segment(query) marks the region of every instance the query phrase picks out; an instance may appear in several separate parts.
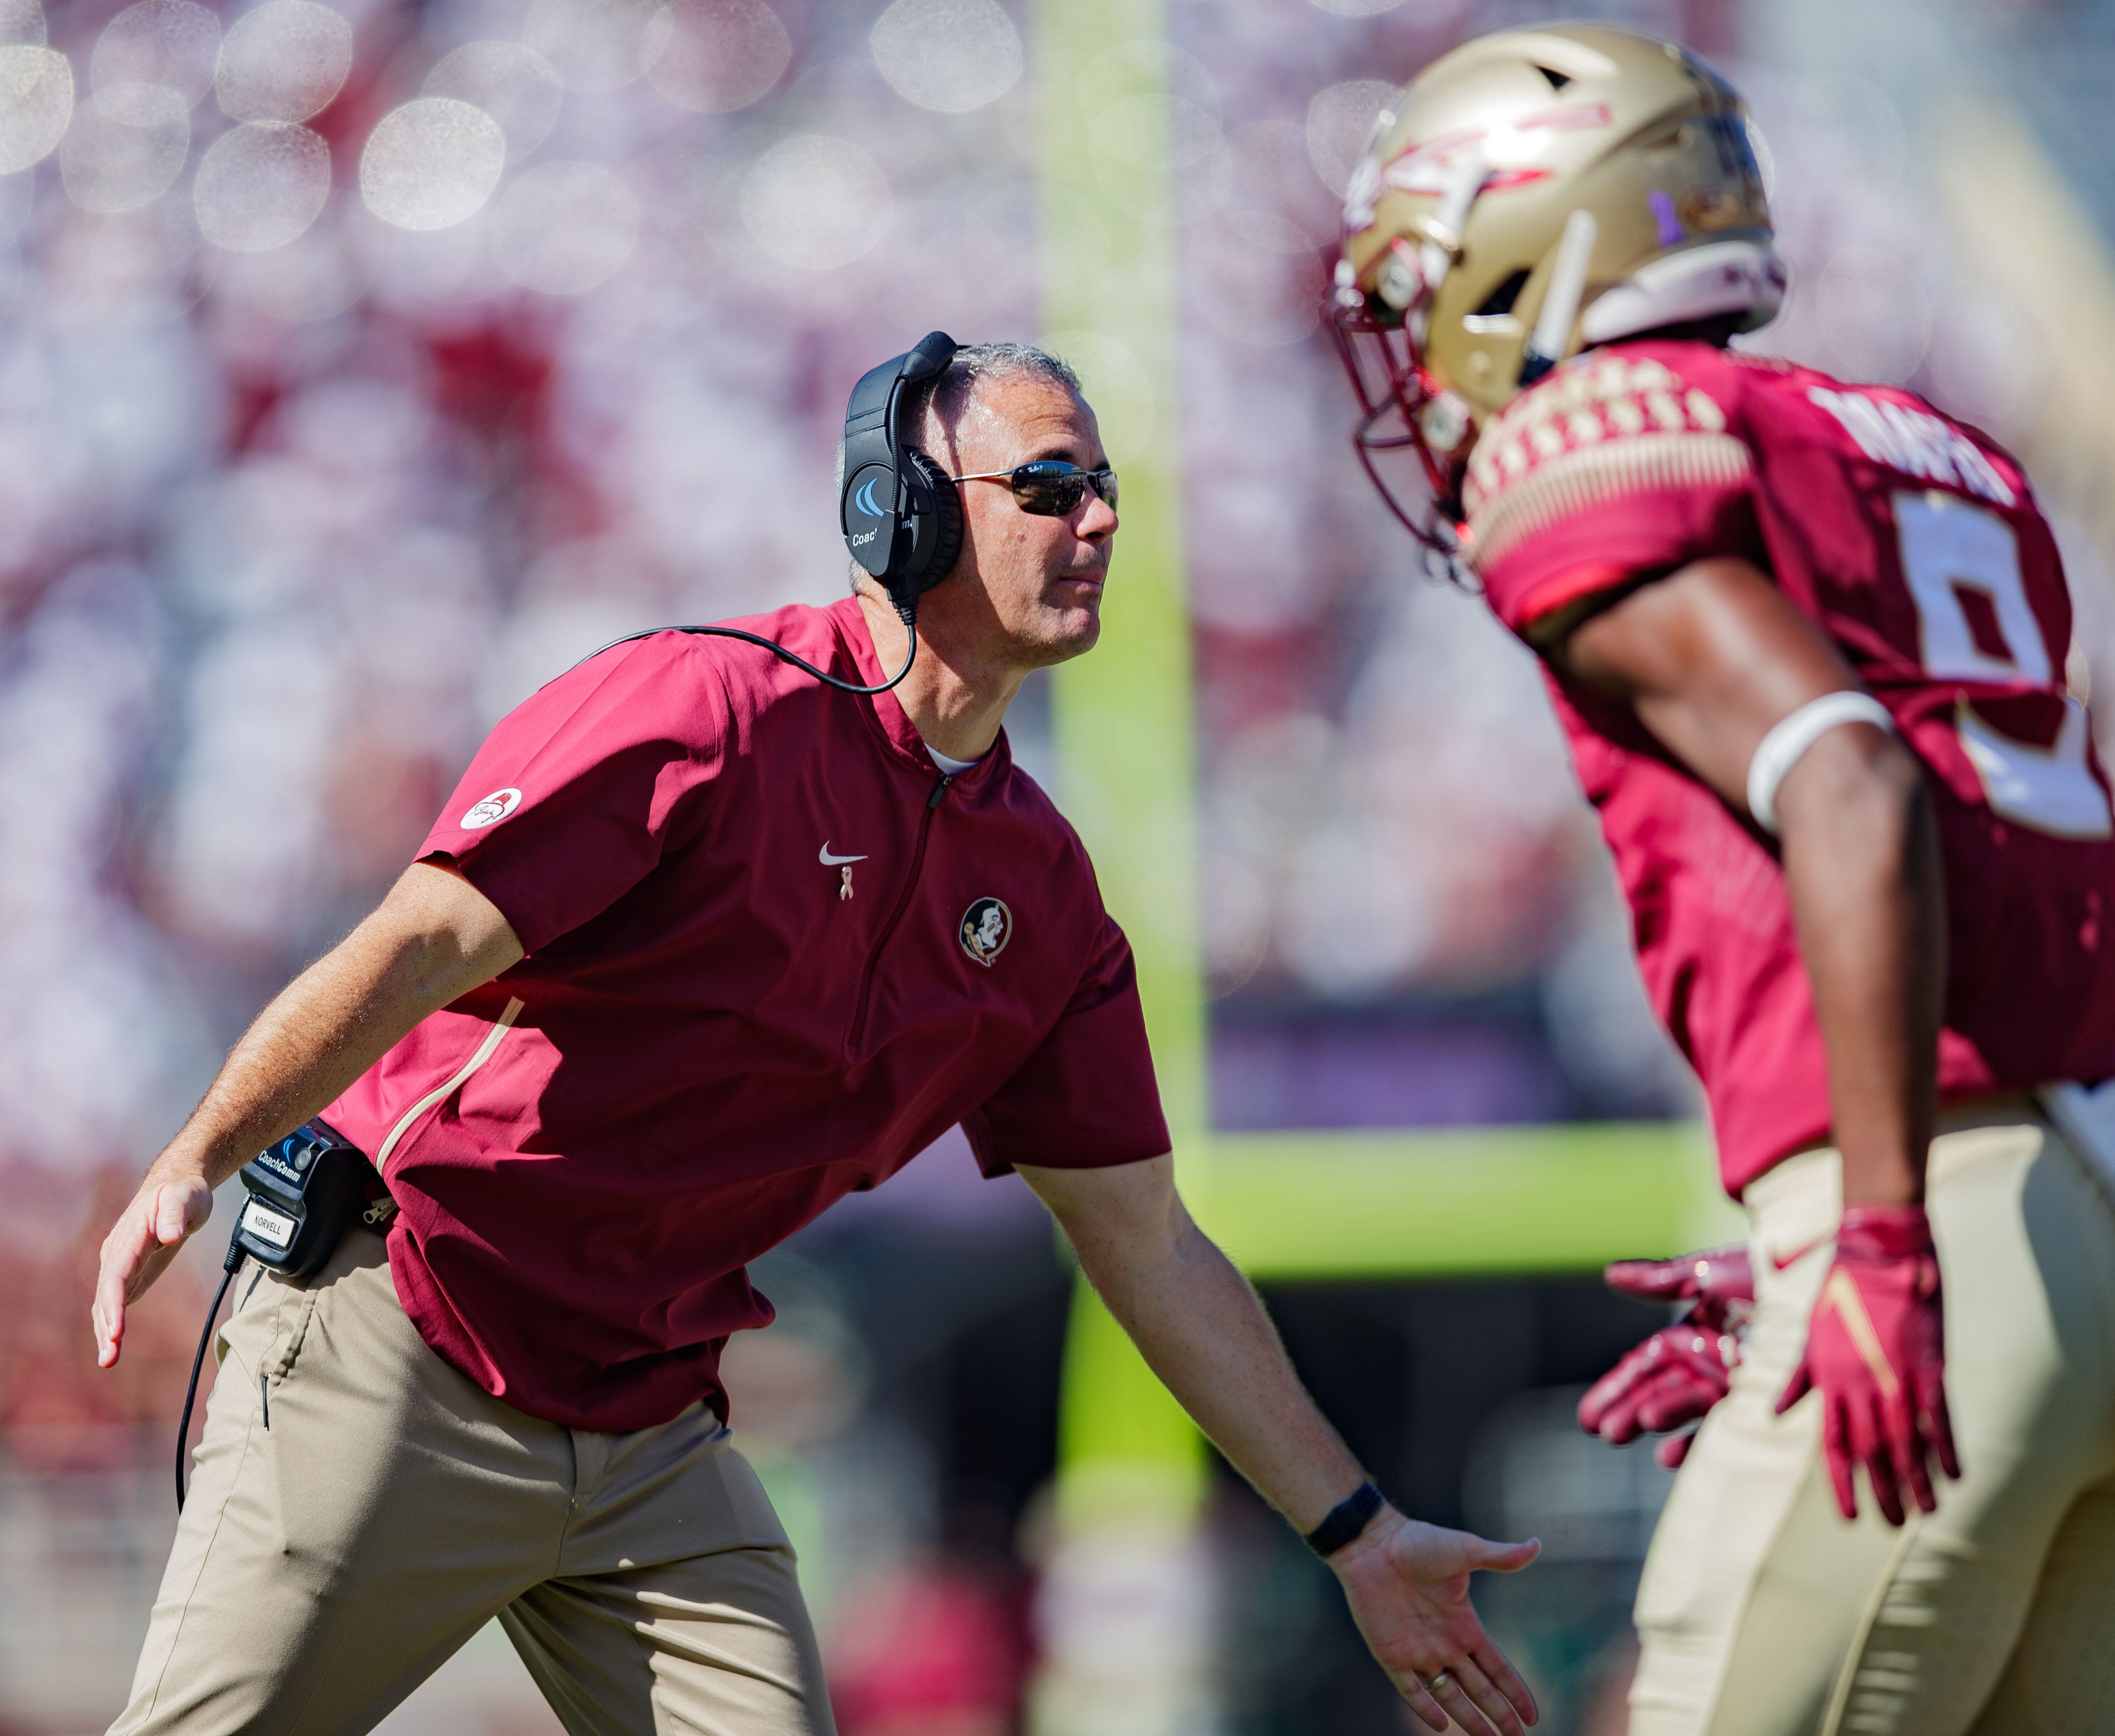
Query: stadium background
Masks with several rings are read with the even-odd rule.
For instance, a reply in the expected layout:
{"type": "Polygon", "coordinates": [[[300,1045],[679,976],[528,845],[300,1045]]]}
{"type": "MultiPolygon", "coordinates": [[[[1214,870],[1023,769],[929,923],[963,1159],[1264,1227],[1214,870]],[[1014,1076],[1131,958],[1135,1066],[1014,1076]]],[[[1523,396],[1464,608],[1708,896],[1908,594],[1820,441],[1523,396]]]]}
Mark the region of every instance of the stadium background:
{"type": "MultiPolygon", "coordinates": [[[[0,0],[0,1733],[99,1729],[119,1702],[171,1531],[171,1429],[219,1244],[212,1230],[145,1304],[117,1375],[93,1371],[85,1297],[101,1227],[262,999],[358,916],[399,868],[484,728],[540,680],[617,632],[839,594],[830,462],[848,382],[924,331],[1047,339],[1081,364],[1127,483],[1109,647],[1016,708],[1014,749],[1083,826],[1143,956],[1188,1186],[1265,1285],[1302,1370],[1385,1482],[1413,1511],[1547,1541],[1544,1565],[1483,1600],[1562,1732],[1619,1729],[1628,1596],[1664,1479],[1571,1432],[1571,1397],[1645,1323],[1587,1276],[1602,1254],[1671,1248],[1715,1221],[1687,1088],[1634,987],[1613,889],[1526,661],[1465,597],[1423,580],[1347,450],[1347,396],[1314,314],[1342,180],[1389,85],[1466,34],[1583,10],[1680,34],[1744,85],[1768,147],[1795,294],[1763,345],[1860,378],[1906,381],[2021,448],[2065,536],[2091,667],[2115,653],[2115,402],[2102,387],[2115,344],[2115,160],[2096,136],[2115,8],[2021,0],[1655,0],[1558,9],[1462,0],[344,0],[207,9],[183,0],[0,0]]],[[[846,1736],[1385,1731],[1399,1726],[1319,1566],[1141,1393],[1018,1183],[986,1184],[947,1141],[884,1191],[846,1202],[764,1268],[782,1320],[730,1354],[739,1425],[801,1542],[846,1736]]],[[[502,1640],[489,1630],[386,1726],[401,1733],[554,1729],[502,1640]]]]}

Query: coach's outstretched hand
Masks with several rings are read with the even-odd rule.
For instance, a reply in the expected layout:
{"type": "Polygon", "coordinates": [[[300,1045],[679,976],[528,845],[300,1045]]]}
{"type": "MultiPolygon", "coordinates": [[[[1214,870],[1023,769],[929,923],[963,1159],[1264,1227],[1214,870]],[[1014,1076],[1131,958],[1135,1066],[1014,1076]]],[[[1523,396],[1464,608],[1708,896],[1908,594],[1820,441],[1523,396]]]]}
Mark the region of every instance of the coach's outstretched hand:
{"type": "Polygon", "coordinates": [[[1385,1508],[1356,1539],[1328,1558],[1342,1582],[1351,1610],[1370,1649],[1414,1711],[1433,1730],[1446,1730],[1449,1718],[1472,1736],[1517,1736],[1539,1716],[1533,1696],[1519,1674],[1484,1632],[1468,1596],[1473,1571],[1515,1572],[1530,1564],[1539,1552],[1539,1541],[1505,1545],[1408,1518],[1385,1508]]]}
{"type": "Polygon", "coordinates": [[[163,1172],[158,1164],[117,1221],[101,1246],[99,1277],[91,1308],[100,1367],[108,1368],[117,1362],[126,1326],[126,1309],[154,1283],[189,1235],[204,1225],[212,1211],[212,1189],[202,1178],[163,1172]]]}
{"type": "Polygon", "coordinates": [[[1776,1408],[1781,1414],[1811,1389],[1818,1391],[1823,1408],[1823,1445],[1839,1508],[1847,1519],[1857,1516],[1852,1468],[1865,1467],[1875,1500],[1890,1524],[1904,1523],[1903,1486],[1925,1513],[1935,1510],[1936,1500],[1927,1460],[1934,1456],[1949,1477],[1961,1475],[1943,1389],[1943,1301],[1939,1270],[1925,1212],[1918,1205],[1862,1205],[1844,1211],[1834,1259],[1813,1314],[1805,1354],[1776,1408]]]}

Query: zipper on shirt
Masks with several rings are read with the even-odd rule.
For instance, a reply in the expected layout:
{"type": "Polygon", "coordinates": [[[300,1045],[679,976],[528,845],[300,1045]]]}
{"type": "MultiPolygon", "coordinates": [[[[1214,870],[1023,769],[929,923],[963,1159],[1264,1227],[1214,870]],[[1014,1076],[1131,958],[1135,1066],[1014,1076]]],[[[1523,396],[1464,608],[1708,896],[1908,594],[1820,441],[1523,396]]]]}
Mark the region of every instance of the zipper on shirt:
{"type": "Polygon", "coordinates": [[[951,774],[941,776],[926,801],[910,870],[897,903],[879,933],[865,966],[851,1024],[846,1042],[847,1058],[856,1058],[866,1028],[873,985],[880,956],[906,912],[918,884],[934,814],[952,781],[951,774]]]}
{"type": "Polygon", "coordinates": [[[461,1087],[489,1060],[525,1005],[521,998],[511,996],[498,1019],[495,1021],[470,1057],[455,1074],[416,1101],[397,1121],[371,1160],[378,1174],[413,1123],[426,1111],[461,1087]]]}

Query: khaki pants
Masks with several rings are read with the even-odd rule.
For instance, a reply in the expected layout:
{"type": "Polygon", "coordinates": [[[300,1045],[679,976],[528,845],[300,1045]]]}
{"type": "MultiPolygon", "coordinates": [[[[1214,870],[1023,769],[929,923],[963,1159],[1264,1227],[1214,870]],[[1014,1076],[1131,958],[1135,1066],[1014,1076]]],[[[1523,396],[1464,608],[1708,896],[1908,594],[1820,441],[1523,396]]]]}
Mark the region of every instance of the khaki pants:
{"type": "Polygon", "coordinates": [[[356,1228],[320,1273],[301,1285],[258,1271],[238,1279],[239,1304],[219,1338],[221,1362],[190,1490],[126,1707],[112,1733],[355,1733],[369,1729],[487,1621],[497,1616],[563,1724],[576,1734],[702,1732],[715,1736],[832,1736],[832,1718],[789,1544],[754,1473],[702,1405],[662,1427],[622,1435],[572,1430],[520,1413],[470,1383],[425,1345],[398,1305],[381,1239],[356,1228]]]}
{"type": "Polygon", "coordinates": [[[1782,1418],[1773,1409],[1801,1354],[1841,1210],[1840,1163],[1833,1151],[1801,1154],[1777,1166],[1746,1191],[1759,1303],[1744,1363],[1678,1477],[1649,1553],[1636,1608],[1643,1651],[1631,1697],[1631,1736],[2079,1736],[2115,1731],[2115,1213],[2071,1148],[2022,1104],[1948,1117],[1933,1151],[1928,1201],[1945,1284],[1948,1398],[1964,1477],[1938,1484],[1938,1511],[1893,1530],[1874,1512],[1861,1473],[1858,1522],[1839,1517],[1819,1454],[1818,1405],[1810,1396],[1782,1418]]]}

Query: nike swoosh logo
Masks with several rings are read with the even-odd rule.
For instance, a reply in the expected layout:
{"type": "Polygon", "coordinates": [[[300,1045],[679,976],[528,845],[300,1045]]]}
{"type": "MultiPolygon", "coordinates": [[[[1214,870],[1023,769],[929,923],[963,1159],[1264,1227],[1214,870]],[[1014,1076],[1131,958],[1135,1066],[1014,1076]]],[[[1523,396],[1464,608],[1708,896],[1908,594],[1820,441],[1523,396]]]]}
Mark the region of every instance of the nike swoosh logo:
{"type": "Polygon", "coordinates": [[[826,841],[819,854],[819,860],[824,865],[839,865],[868,859],[865,854],[851,855],[833,854],[831,851],[829,843],[826,841]]]}
{"type": "Polygon", "coordinates": [[[1854,1281],[1841,1267],[1833,1270],[1824,1286],[1822,1300],[1835,1308],[1848,1335],[1873,1376],[1884,1398],[1893,1398],[1900,1390],[1899,1380],[1890,1365],[1854,1281]]]}

